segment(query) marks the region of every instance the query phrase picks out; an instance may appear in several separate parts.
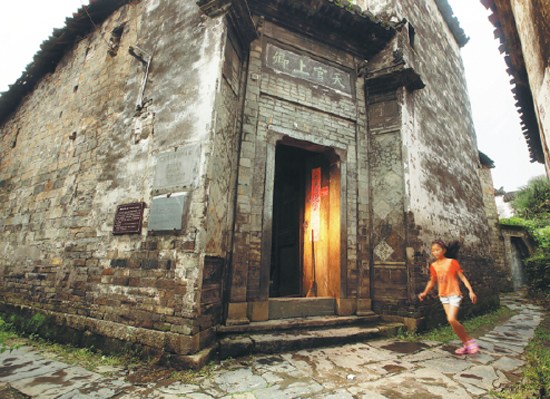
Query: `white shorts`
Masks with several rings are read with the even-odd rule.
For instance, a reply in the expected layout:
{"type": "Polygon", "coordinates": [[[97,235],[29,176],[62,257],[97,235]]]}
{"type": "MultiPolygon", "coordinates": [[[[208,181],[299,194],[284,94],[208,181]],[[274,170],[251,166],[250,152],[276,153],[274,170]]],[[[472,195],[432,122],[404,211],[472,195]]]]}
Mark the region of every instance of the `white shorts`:
{"type": "Polygon", "coordinates": [[[440,297],[440,300],[442,304],[449,304],[452,306],[456,307],[460,307],[461,302],[463,297],[461,296],[456,295],[452,295],[450,296],[444,296],[440,297]]]}

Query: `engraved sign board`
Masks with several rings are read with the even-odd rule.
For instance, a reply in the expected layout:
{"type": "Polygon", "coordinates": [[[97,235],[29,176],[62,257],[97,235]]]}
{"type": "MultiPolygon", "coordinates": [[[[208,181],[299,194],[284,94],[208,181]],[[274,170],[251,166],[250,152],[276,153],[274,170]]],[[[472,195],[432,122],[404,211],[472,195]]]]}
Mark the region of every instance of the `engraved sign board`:
{"type": "Polygon", "coordinates": [[[153,190],[159,190],[179,188],[190,188],[195,186],[198,178],[201,152],[199,144],[193,144],[177,148],[175,151],[170,151],[159,154],[158,153],[153,186],[153,190]]]}
{"type": "Polygon", "coordinates": [[[266,65],[275,71],[281,73],[329,88],[335,91],[349,95],[353,94],[352,93],[351,74],[335,67],[320,62],[304,55],[297,54],[293,52],[278,47],[268,43],[266,54],[266,65]]]}
{"type": "Polygon", "coordinates": [[[113,228],[113,235],[132,234],[140,234],[142,229],[143,213],[146,203],[140,202],[138,203],[131,203],[118,205],[116,210],[113,228]]]}
{"type": "Polygon", "coordinates": [[[173,231],[181,231],[183,228],[183,216],[187,209],[188,197],[188,193],[174,193],[169,196],[167,195],[155,196],[152,201],[149,217],[148,227],[149,231],[158,231],[162,232],[173,231]]]}

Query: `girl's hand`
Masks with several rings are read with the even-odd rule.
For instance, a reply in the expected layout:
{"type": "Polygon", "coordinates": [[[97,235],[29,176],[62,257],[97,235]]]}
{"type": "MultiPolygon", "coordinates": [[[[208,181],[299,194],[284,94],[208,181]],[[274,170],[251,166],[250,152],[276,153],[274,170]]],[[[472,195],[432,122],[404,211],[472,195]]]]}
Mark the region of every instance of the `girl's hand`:
{"type": "Polygon", "coordinates": [[[419,294],[418,297],[419,301],[423,302],[421,301],[423,301],[427,294],[423,292],[419,294]]]}
{"type": "Polygon", "coordinates": [[[477,298],[476,294],[472,291],[470,291],[469,294],[471,300],[473,304],[476,304],[477,300],[477,298]]]}

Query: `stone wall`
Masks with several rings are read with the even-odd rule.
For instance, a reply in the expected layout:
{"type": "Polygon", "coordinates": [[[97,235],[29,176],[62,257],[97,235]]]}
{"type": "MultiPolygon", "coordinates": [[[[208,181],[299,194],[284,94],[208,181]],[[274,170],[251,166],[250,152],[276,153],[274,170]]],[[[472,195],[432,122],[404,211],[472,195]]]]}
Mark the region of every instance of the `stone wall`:
{"type": "MultiPolygon", "coordinates": [[[[3,303],[51,313],[68,325],[79,330],[140,343],[154,348],[182,354],[193,352],[213,339],[212,325],[218,316],[197,324],[199,312],[217,301],[214,296],[200,298],[203,263],[218,265],[225,260],[229,243],[221,238],[232,223],[231,200],[233,193],[228,189],[236,176],[223,173],[235,166],[235,110],[238,106],[236,93],[225,83],[220,83],[226,31],[222,18],[212,19],[202,15],[195,2],[149,0],[131,3],[120,8],[96,30],[76,44],[61,60],[54,72],[44,77],[11,118],[3,124],[1,140],[1,235],[0,287],[3,303]],[[152,206],[171,198],[185,198],[179,232],[150,231],[152,206]],[[146,203],[141,234],[113,235],[114,217],[118,204],[146,203]],[[105,42],[115,28],[122,29],[118,53],[111,55],[105,42]],[[147,57],[152,56],[142,104],[136,107],[146,70],[147,57]],[[179,151],[188,157],[172,162],[170,156],[179,151]],[[211,167],[206,162],[208,153],[219,157],[211,167]],[[128,52],[130,46],[142,57],[141,61],[128,52]],[[216,115],[213,111],[215,104],[225,104],[216,115]]],[[[205,276],[206,283],[220,289],[220,282],[205,276]]],[[[162,223],[162,205],[155,217],[162,223]]]]}
{"type": "MultiPolygon", "coordinates": [[[[373,194],[373,214],[376,232],[376,214],[380,216],[380,227],[391,221],[382,240],[374,242],[375,266],[386,278],[381,299],[374,292],[375,310],[392,313],[436,315],[430,309],[440,305],[435,301],[418,308],[416,297],[428,281],[428,267],[431,258],[430,243],[438,237],[446,241],[460,240],[463,246],[459,260],[482,300],[478,310],[493,306],[498,300],[497,291],[492,289],[494,270],[490,250],[489,228],[483,205],[482,188],[478,172],[479,164],[475,136],[459,46],[435,2],[416,2],[402,1],[397,6],[398,18],[405,18],[413,29],[403,30],[386,52],[379,55],[369,65],[372,70],[382,70],[390,65],[413,68],[426,87],[415,91],[406,88],[383,90],[383,85],[372,86],[379,93],[376,108],[371,107],[369,124],[381,127],[387,136],[386,154],[377,151],[387,164],[382,174],[387,180],[393,175],[394,184],[377,184],[373,179],[373,185],[386,193],[387,202],[373,194]],[[401,221],[398,216],[388,218],[392,211],[402,206],[405,217],[401,221]],[[389,293],[399,288],[401,295],[391,299],[389,293]],[[396,202],[402,189],[405,200],[403,205],[396,202]]],[[[377,129],[370,129],[375,140],[381,140],[377,129]]]]}

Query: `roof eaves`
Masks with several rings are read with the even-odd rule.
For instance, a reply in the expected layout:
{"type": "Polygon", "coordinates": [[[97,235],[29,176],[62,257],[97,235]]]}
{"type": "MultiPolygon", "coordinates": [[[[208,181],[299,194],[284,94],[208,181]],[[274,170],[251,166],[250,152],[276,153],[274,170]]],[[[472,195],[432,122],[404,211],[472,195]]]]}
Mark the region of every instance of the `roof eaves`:
{"type": "Polygon", "coordinates": [[[544,163],[544,154],[532,94],[530,89],[520,40],[513,21],[513,15],[507,15],[512,21],[504,21],[500,9],[494,0],[480,0],[485,8],[490,9],[492,13],[489,17],[489,20],[495,28],[494,31],[494,37],[500,40],[499,52],[504,54],[504,59],[507,66],[506,72],[510,75],[513,95],[516,101],[515,104],[520,118],[522,131],[528,146],[531,162],[537,162],[544,163]],[[502,26],[506,25],[511,29],[506,29],[502,26]]]}
{"type": "Polygon", "coordinates": [[[495,166],[495,164],[493,160],[488,156],[484,153],[478,150],[480,162],[483,165],[488,167],[489,168],[494,168],[495,166]]]}
{"type": "Polygon", "coordinates": [[[436,0],[436,4],[440,12],[452,33],[459,47],[465,46],[469,40],[469,37],[465,33],[461,26],[459,21],[455,15],[450,5],[447,0],[436,0]]]}
{"type": "Polygon", "coordinates": [[[54,29],[51,36],[40,45],[40,49],[34,56],[32,61],[26,68],[20,77],[9,88],[6,92],[0,93],[0,124],[4,123],[9,116],[17,109],[23,98],[33,90],[38,82],[46,75],[54,71],[57,65],[65,53],[74,46],[77,41],[91,32],[100,24],[106,20],[111,14],[123,5],[133,0],[90,0],[89,5],[83,6],[70,17],[66,18],[64,28],[54,29]]]}

